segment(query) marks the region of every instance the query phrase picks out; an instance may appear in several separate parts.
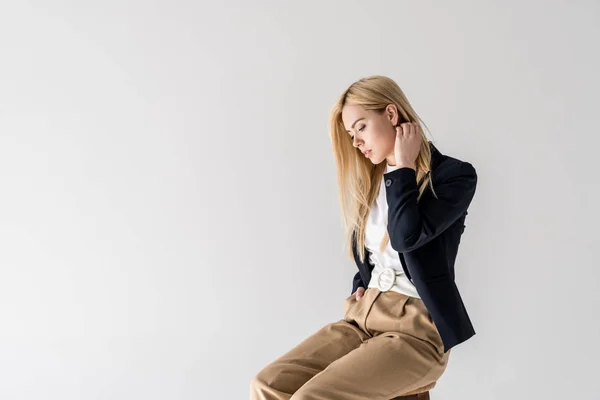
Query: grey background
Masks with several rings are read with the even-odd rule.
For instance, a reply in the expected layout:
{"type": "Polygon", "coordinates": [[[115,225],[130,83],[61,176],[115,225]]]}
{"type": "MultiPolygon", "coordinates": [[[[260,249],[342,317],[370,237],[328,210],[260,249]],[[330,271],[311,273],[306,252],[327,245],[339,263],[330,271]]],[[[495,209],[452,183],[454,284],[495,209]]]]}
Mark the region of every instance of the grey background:
{"type": "Polygon", "coordinates": [[[263,366],[325,324],[340,318],[356,267],[344,254],[333,159],[327,128],[329,108],[347,86],[360,77],[379,73],[395,78],[429,128],[441,152],[470,161],[480,176],[456,265],[458,285],[478,335],[455,348],[447,370],[432,393],[434,399],[557,399],[577,393],[586,399],[598,398],[599,280],[599,182],[597,174],[600,8],[597,1],[389,1],[249,2],[139,1],[66,1],[1,2],[0,15],[0,399],[247,399],[250,380],[263,366]]]}

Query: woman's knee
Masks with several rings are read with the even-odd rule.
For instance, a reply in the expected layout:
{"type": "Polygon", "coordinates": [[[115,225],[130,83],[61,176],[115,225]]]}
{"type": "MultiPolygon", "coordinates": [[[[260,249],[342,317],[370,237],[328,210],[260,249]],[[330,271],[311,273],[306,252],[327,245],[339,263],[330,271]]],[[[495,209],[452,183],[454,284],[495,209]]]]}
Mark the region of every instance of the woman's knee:
{"type": "Polygon", "coordinates": [[[256,396],[263,391],[264,386],[264,382],[260,379],[259,375],[255,375],[252,379],[250,383],[250,399],[260,398],[256,396]]]}
{"type": "Polygon", "coordinates": [[[250,386],[251,398],[253,398],[252,395],[256,395],[260,393],[264,392],[265,389],[269,388],[269,384],[272,373],[270,368],[272,367],[268,366],[264,368],[251,379],[250,386]]]}
{"type": "Polygon", "coordinates": [[[283,366],[275,363],[271,363],[258,372],[251,380],[250,384],[251,398],[255,398],[251,396],[253,395],[260,399],[269,398],[264,395],[269,392],[285,391],[290,388],[285,387],[290,384],[284,380],[286,375],[283,370],[283,366]],[[258,395],[262,393],[262,397],[258,395]]]}
{"type": "Polygon", "coordinates": [[[314,375],[310,369],[302,367],[289,362],[273,362],[265,367],[252,378],[250,386],[251,393],[257,398],[277,398],[278,395],[283,394],[291,395],[295,392],[314,375]]]}

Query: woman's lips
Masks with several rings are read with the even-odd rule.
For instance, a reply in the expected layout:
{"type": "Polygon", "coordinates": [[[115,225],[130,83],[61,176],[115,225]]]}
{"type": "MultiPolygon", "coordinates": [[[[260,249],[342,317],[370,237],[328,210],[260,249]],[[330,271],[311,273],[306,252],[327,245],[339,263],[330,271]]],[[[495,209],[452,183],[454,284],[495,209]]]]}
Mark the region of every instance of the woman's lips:
{"type": "Polygon", "coordinates": [[[371,150],[366,150],[368,151],[364,151],[363,154],[364,156],[368,158],[370,156],[371,152],[371,150]]]}

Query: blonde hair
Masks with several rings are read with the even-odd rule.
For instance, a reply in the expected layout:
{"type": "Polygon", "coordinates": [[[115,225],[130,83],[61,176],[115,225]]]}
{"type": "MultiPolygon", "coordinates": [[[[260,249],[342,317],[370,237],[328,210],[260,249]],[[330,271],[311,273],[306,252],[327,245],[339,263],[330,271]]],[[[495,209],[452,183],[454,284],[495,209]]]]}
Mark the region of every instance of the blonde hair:
{"type": "MultiPolygon", "coordinates": [[[[386,168],[387,161],[374,165],[355,148],[344,126],[342,119],[342,110],[345,105],[359,105],[368,110],[383,112],[388,104],[393,104],[397,107],[399,115],[398,125],[405,122],[417,123],[421,126],[422,140],[421,148],[416,161],[416,176],[419,187],[418,202],[428,185],[433,190],[430,171],[431,151],[424,129],[425,125],[415,112],[397,83],[385,76],[375,75],[357,80],[345,90],[332,108],[330,115],[330,133],[337,172],[338,189],[345,235],[345,243],[349,245],[350,256],[353,257],[352,250],[353,241],[355,241],[360,259],[363,263],[365,258],[365,235],[366,225],[371,207],[378,195],[381,181],[386,168]]],[[[387,228],[380,245],[382,252],[389,242],[389,235],[387,228]]]]}

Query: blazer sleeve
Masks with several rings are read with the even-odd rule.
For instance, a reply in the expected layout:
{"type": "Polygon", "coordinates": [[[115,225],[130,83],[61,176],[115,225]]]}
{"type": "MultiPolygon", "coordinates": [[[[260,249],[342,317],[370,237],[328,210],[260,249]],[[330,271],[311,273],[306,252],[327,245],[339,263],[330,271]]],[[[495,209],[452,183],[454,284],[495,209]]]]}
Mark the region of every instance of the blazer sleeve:
{"type": "Polygon", "coordinates": [[[359,272],[357,272],[354,277],[353,280],[352,290],[351,294],[352,294],[360,287],[362,287],[366,289],[364,282],[363,282],[359,272]]]}
{"type": "Polygon", "coordinates": [[[424,193],[421,199],[417,204],[418,189],[415,170],[407,167],[400,168],[384,174],[386,189],[386,198],[388,205],[388,231],[392,248],[399,252],[409,252],[422,246],[438,236],[448,228],[466,212],[473,198],[476,189],[477,179],[476,169],[469,163],[455,159],[453,164],[440,170],[439,175],[433,177],[433,187],[437,198],[431,193],[424,193]]]}

